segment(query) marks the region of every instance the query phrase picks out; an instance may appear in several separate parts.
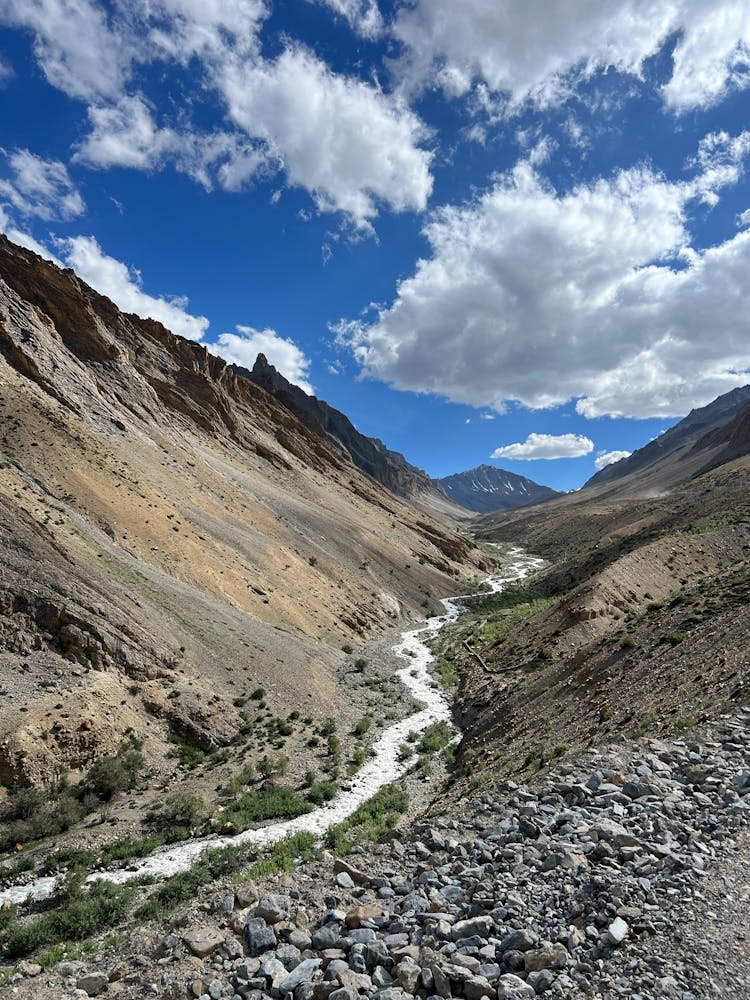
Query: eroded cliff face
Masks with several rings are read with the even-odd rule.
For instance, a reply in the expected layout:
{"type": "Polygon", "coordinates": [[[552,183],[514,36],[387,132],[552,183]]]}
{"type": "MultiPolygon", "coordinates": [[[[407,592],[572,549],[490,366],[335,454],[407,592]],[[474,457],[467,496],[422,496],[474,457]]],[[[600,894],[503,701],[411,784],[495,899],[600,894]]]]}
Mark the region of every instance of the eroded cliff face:
{"type": "Polygon", "coordinates": [[[427,493],[446,499],[441,486],[424,472],[408,462],[402,454],[388,449],[382,441],[362,435],[344,414],[324,401],[308,395],[297,386],[291,383],[272,366],[263,354],[259,354],[252,371],[235,367],[236,371],[244,374],[255,384],[266,390],[320,437],[332,439],[338,447],[342,447],[357,467],[395,494],[408,499],[427,493]]]}
{"type": "Polygon", "coordinates": [[[334,716],[343,695],[337,673],[344,659],[341,648],[399,618],[423,613],[435,597],[460,589],[461,576],[485,569],[486,559],[460,536],[404,503],[357,468],[335,439],[317,434],[268,393],[198,345],[175,336],[158,323],[124,314],[73,275],[0,238],[0,412],[2,416],[0,603],[3,612],[0,628],[0,782],[36,781],[52,761],[78,767],[112,748],[128,729],[164,745],[170,734],[208,747],[230,743],[243,723],[231,702],[250,687],[264,686],[275,709],[334,716]]]}

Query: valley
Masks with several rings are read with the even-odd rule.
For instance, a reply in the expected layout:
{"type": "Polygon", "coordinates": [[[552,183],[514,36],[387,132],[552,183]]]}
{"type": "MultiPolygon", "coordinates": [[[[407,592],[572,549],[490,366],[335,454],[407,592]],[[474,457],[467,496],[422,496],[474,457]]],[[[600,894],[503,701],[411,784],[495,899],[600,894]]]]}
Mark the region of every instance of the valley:
{"type": "MultiPolygon", "coordinates": [[[[695,984],[680,955],[678,921],[699,916],[701,895],[690,878],[740,880],[750,811],[750,660],[750,446],[747,392],[729,393],[574,492],[561,493],[489,466],[437,481],[279,374],[261,354],[252,371],[232,366],[153,321],[122,312],[75,276],[2,238],[0,242],[0,403],[2,410],[0,617],[0,976],[19,999],[79,995],[318,1000],[559,996],[684,996],[695,984]],[[655,968],[651,937],[665,955],[655,968]]],[[[740,957],[716,981],[726,992],[747,972],[740,957]]],[[[742,934],[735,915],[726,933],[742,934]]]]}

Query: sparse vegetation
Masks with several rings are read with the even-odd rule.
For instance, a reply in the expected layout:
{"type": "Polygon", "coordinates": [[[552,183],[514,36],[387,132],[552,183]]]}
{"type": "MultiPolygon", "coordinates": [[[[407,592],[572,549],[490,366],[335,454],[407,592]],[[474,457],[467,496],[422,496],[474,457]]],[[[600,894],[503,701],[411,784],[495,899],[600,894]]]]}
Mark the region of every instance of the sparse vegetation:
{"type": "Polygon", "coordinates": [[[374,841],[397,825],[399,815],[405,813],[409,804],[408,795],[403,785],[387,785],[382,788],[370,799],[361,806],[347,819],[340,824],[329,829],[325,839],[327,846],[340,855],[348,853],[355,842],[362,841],[374,841]]]}

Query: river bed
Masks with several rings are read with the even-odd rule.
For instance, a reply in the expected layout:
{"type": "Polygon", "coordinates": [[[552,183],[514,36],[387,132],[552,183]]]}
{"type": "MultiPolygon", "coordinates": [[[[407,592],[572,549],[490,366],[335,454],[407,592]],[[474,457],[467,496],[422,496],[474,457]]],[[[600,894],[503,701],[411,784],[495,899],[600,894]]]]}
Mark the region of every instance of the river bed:
{"type": "MultiPolygon", "coordinates": [[[[435,658],[425,642],[445,626],[454,622],[462,612],[462,597],[443,598],[444,614],[427,619],[423,626],[402,633],[400,641],[392,647],[392,653],[406,664],[397,671],[398,677],[415,700],[423,706],[420,710],[385,729],[372,747],[372,754],[351,780],[349,789],[340,792],[331,802],[293,819],[246,831],[233,836],[206,836],[158,849],[150,856],[123,866],[91,873],[86,881],[102,879],[115,883],[122,883],[144,876],[163,879],[189,869],[204,851],[228,846],[255,845],[263,849],[295,833],[310,832],[321,838],[329,828],[343,821],[384,786],[400,778],[411,763],[402,758],[400,750],[410,733],[420,733],[437,721],[451,721],[451,707],[441,686],[437,684],[429,669],[435,658]]],[[[499,592],[508,584],[520,579],[541,568],[544,561],[514,547],[505,553],[506,566],[483,581],[492,592],[499,592]]],[[[51,895],[57,883],[57,877],[45,877],[0,890],[0,902],[18,903],[28,898],[41,899],[51,895]]]]}

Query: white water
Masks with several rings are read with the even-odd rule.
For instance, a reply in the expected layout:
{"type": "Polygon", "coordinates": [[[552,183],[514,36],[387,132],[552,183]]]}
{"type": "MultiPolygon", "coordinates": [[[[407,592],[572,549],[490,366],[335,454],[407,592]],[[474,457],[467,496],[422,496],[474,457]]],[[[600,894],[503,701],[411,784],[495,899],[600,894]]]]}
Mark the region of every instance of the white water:
{"type": "MultiPolygon", "coordinates": [[[[416,701],[425,707],[386,729],[372,747],[373,754],[352,779],[350,789],[339,793],[333,801],[297,818],[246,831],[234,836],[211,836],[195,839],[157,850],[150,856],[124,867],[91,873],[87,881],[100,879],[122,884],[143,875],[162,879],[189,869],[206,849],[248,844],[267,847],[292,834],[309,832],[321,837],[330,827],[342,822],[382,787],[401,777],[409,763],[401,759],[400,749],[410,733],[420,733],[435,722],[451,720],[451,709],[442,689],[436,685],[428,669],[434,658],[422,638],[430,638],[446,625],[455,621],[462,610],[460,597],[441,600],[446,612],[442,615],[431,618],[420,628],[402,633],[401,641],[393,647],[393,654],[407,662],[397,675],[416,701]]],[[[501,572],[488,577],[484,583],[494,592],[540,568],[544,561],[515,548],[507,552],[508,563],[501,572]]],[[[51,895],[57,881],[55,877],[44,877],[31,882],[0,890],[0,904],[7,901],[17,903],[28,898],[41,899],[51,895]]]]}

